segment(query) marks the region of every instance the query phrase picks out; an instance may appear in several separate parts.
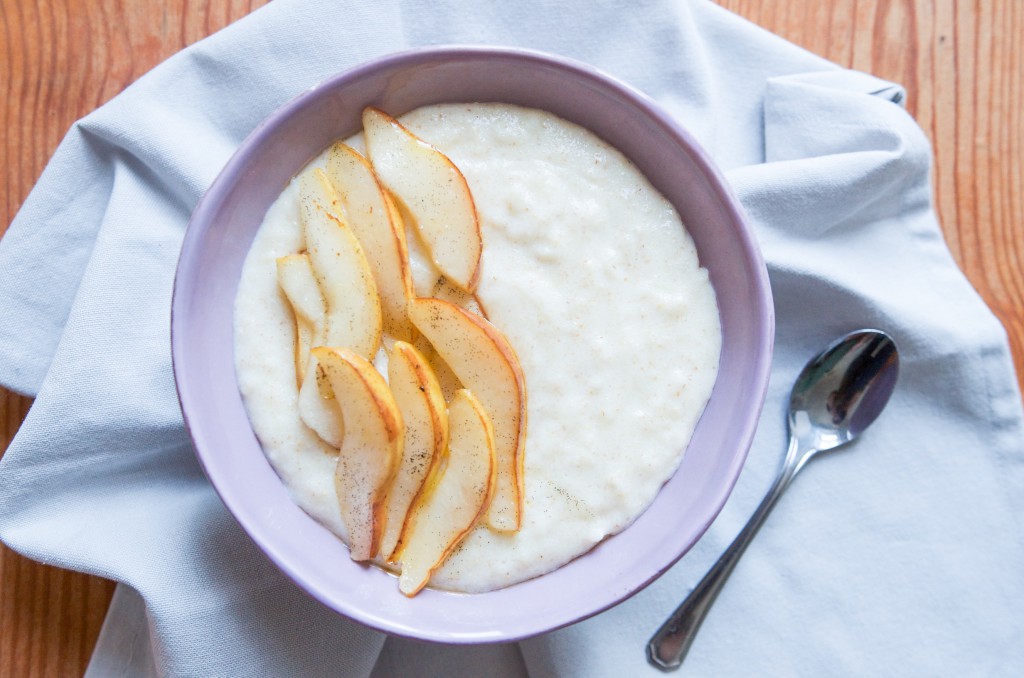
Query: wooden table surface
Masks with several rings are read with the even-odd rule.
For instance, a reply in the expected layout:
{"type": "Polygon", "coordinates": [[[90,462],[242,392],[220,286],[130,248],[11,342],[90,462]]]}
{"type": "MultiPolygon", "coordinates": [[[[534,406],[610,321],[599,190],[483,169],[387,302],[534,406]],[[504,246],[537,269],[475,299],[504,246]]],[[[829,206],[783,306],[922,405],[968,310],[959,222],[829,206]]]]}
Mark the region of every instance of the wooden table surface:
{"type": "MultiPolygon", "coordinates": [[[[963,0],[719,0],[723,6],[833,62],[904,84],[908,91],[907,105],[934,145],[936,203],[947,242],[964,272],[1007,328],[1020,383],[1024,383],[1024,121],[1024,57],[1020,38],[1024,33],[1024,3],[963,0]]],[[[4,171],[0,207],[0,235],[5,231],[68,127],[169,56],[264,4],[266,0],[164,0],[160,2],[126,2],[122,0],[0,0],[0,144],[4,171]]],[[[81,675],[87,664],[113,590],[112,582],[36,564],[0,546],[0,677],[81,675]]],[[[0,450],[6,450],[32,401],[0,389],[0,450]]]]}

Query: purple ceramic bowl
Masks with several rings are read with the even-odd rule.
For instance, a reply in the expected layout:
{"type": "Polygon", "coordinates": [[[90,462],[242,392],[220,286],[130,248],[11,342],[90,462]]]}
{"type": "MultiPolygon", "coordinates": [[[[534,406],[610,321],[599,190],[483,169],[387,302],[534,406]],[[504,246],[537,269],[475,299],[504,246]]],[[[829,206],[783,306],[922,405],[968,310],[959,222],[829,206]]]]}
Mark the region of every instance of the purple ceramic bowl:
{"type": "Polygon", "coordinates": [[[335,611],[382,631],[427,640],[460,643],[512,641],[564,626],[615,605],[650,583],[688,551],[718,514],[734,485],[752,440],[767,386],[774,333],[773,309],[765,266],[739,206],[716,169],[691,136],[647,97],[587,66],[556,57],[523,50],[457,47],[424,49],[380,58],[330,79],[281,107],[247,138],[197,206],[184,239],[172,301],[172,351],[179,398],[196,453],[214,487],[243,528],[268,556],[302,588],[335,611]],[[721,364],[714,390],[680,467],[649,508],[627,529],[552,573],[494,592],[466,595],[427,589],[411,600],[399,594],[394,576],[350,561],[346,546],[296,506],[266,459],[251,428],[237,387],[233,355],[233,305],[243,261],[267,209],[294,174],[331,142],[359,130],[361,109],[372,103],[397,116],[426,104],[464,101],[509,103],[544,109],[591,130],[625,154],[678,209],[691,234],[717,293],[723,331],[721,364]]]}

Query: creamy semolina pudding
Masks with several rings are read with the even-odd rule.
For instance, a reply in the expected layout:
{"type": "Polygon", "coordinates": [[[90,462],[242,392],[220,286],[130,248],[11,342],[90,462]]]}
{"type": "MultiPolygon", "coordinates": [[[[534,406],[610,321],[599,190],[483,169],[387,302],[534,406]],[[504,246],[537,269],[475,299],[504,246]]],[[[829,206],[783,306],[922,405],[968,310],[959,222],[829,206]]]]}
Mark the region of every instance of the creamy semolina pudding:
{"type": "MultiPolygon", "coordinates": [[[[424,107],[398,118],[404,127],[445,154],[463,174],[475,204],[483,246],[474,303],[515,350],[525,385],[526,414],[521,525],[517,532],[499,532],[479,521],[430,578],[430,587],[468,592],[493,590],[552,571],[629,525],[650,503],[677,467],[715,383],[722,334],[714,292],[678,213],[620,153],[584,129],[546,112],[501,104],[452,104],[424,107]]],[[[297,179],[286,188],[267,213],[246,260],[235,305],[236,370],[244,402],[265,454],[300,508],[348,542],[335,483],[338,452],[302,422],[298,412],[295,318],[279,284],[277,259],[304,250],[297,179]]],[[[417,295],[430,296],[435,273],[420,236],[406,223],[409,258],[417,295]]],[[[385,326],[384,343],[373,363],[386,378],[390,340],[385,326]]],[[[365,153],[362,134],[346,143],[365,153]]],[[[304,172],[325,164],[321,155],[304,172]]]]}

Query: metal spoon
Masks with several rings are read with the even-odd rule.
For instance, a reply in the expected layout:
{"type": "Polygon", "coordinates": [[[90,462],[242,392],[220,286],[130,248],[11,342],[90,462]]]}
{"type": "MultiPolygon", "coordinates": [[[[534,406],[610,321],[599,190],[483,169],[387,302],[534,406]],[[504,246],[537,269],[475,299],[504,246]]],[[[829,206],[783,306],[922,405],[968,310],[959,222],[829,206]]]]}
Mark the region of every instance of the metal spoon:
{"type": "Polygon", "coordinates": [[[854,439],[873,422],[887,403],[896,383],[899,362],[896,345],[889,336],[879,330],[861,330],[841,337],[805,366],[793,388],[790,399],[788,421],[790,443],[782,468],[774,483],[746,526],[696,587],[652,637],[647,646],[648,662],[665,671],[675,670],[681,665],[707,612],[742,554],[777,501],[806,462],[818,452],[834,449],[854,439]]]}

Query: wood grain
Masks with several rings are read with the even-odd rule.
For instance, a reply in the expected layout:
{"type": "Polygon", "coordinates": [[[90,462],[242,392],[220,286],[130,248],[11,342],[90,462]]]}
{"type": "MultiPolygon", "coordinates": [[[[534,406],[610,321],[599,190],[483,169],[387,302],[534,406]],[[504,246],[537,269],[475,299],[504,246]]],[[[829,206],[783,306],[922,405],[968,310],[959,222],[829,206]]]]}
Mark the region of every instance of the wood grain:
{"type": "MultiPolygon", "coordinates": [[[[835,62],[904,84],[908,90],[908,108],[931,138],[935,152],[936,203],[946,237],[958,263],[1007,328],[1016,361],[1018,381],[1024,384],[1024,171],[1024,68],[1020,36],[1024,34],[1024,3],[973,0],[720,0],[720,4],[793,42],[835,62]]],[[[5,169],[0,200],[0,234],[7,226],[70,124],[113,96],[160,61],[263,4],[264,0],[134,2],[130,0],[0,0],[0,161],[5,169]]],[[[82,675],[113,588],[109,582],[36,564],[0,547],[0,677],[82,675]]],[[[28,399],[0,390],[0,442],[5,450],[29,408],[28,399]]]]}
{"type": "MultiPolygon", "coordinates": [[[[194,0],[162,0],[156,3],[127,0],[0,0],[0,162],[5,169],[0,197],[0,235],[6,229],[66,131],[74,121],[98,107],[164,59],[265,4],[267,0],[236,0],[213,2],[194,0]]],[[[111,582],[34,563],[0,545],[0,678],[44,676],[82,676],[89,659],[114,588],[111,582]]],[[[5,451],[29,408],[31,400],[0,389],[0,448],[5,451]]]]}
{"type": "Polygon", "coordinates": [[[1024,114],[1024,47],[1024,3],[972,0],[718,0],[721,5],[763,27],[834,62],[903,84],[908,90],[907,107],[931,140],[935,157],[933,179],[937,211],[948,244],[961,269],[1007,329],[1019,384],[1024,390],[1024,114]]]}

